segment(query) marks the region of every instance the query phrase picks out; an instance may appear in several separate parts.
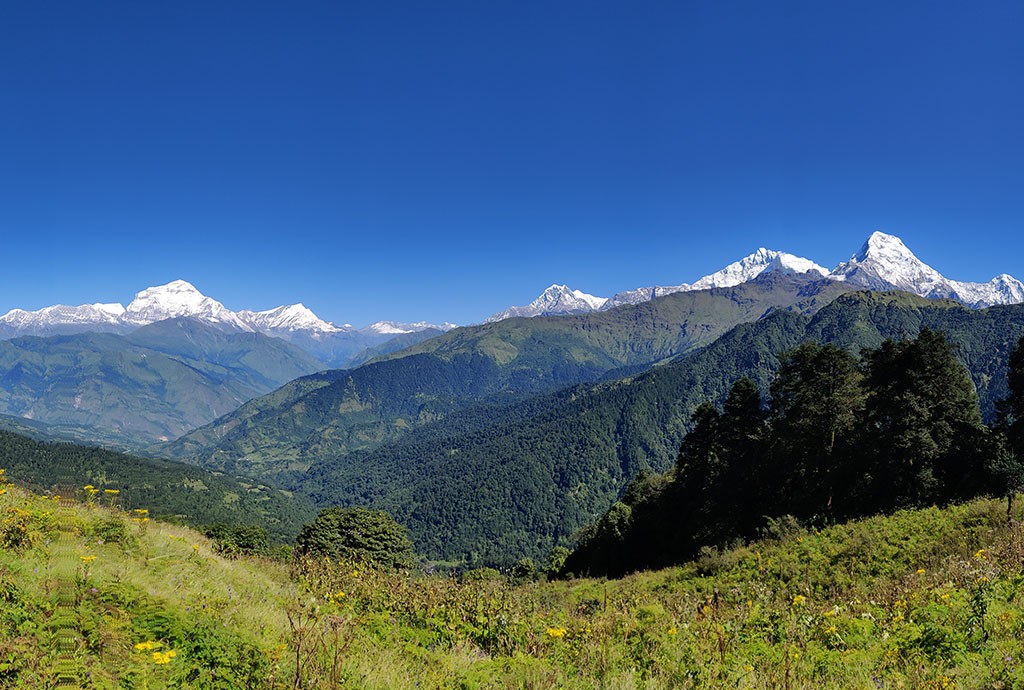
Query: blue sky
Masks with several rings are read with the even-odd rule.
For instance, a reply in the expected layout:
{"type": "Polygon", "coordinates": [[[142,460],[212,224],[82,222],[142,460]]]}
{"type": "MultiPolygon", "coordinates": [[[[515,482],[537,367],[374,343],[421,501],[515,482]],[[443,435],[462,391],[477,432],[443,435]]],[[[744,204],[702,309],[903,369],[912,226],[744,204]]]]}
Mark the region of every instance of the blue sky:
{"type": "Polygon", "coordinates": [[[127,301],[143,287],[182,277],[235,310],[302,301],[326,319],[360,325],[381,319],[471,322],[509,305],[526,303],[553,281],[605,296],[634,286],[688,282],[762,246],[793,252],[829,266],[849,257],[876,228],[898,235],[925,261],[957,280],[985,280],[1004,271],[1024,278],[1024,40],[1024,3],[638,2],[250,2],[98,3],[15,1],[0,4],[0,310],[92,301],[127,301]]]}

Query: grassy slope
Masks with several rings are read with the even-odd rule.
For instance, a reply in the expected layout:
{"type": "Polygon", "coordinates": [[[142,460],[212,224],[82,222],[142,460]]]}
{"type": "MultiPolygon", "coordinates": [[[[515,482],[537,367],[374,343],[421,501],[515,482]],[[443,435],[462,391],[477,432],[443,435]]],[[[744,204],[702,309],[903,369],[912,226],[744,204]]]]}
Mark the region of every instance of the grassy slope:
{"type": "Polygon", "coordinates": [[[208,542],[189,530],[156,522],[141,524],[116,511],[38,497],[12,487],[0,496],[0,686],[32,688],[64,684],[92,688],[293,688],[297,668],[307,688],[880,688],[1013,688],[1024,684],[1019,641],[1024,633],[1024,592],[1021,588],[1024,541],[1019,521],[1008,526],[1002,502],[982,501],[950,508],[907,511],[811,533],[798,533],[721,553],[709,553],[700,562],[620,580],[514,584],[500,577],[456,582],[449,577],[377,573],[353,566],[319,561],[292,570],[267,560],[226,561],[212,552],[208,542]],[[156,664],[152,653],[177,652],[166,664],[156,664]],[[135,649],[146,642],[160,643],[155,649],[135,649]]]}

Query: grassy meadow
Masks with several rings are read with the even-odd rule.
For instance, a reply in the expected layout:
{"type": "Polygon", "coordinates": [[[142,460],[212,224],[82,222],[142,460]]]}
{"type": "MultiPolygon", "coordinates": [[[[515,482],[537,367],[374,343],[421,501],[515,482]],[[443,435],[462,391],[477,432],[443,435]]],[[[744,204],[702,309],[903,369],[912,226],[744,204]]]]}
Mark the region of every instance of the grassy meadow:
{"type": "Polygon", "coordinates": [[[811,532],[780,522],[772,538],[724,551],[708,551],[684,566],[612,580],[515,578],[484,569],[461,576],[379,572],[353,563],[221,557],[208,539],[187,528],[150,520],[144,510],[122,511],[116,494],[100,492],[73,497],[41,496],[5,483],[0,504],[0,688],[166,688],[1024,688],[1024,540],[1019,509],[1007,520],[1005,503],[983,500],[953,507],[905,511],[811,532]]]}

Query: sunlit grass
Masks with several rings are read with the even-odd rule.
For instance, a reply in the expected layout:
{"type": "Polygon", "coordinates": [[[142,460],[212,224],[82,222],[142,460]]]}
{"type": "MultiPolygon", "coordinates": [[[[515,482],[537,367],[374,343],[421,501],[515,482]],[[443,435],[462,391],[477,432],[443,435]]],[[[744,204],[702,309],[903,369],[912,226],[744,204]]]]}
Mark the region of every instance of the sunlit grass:
{"type": "Polygon", "coordinates": [[[459,579],[412,573],[389,573],[321,558],[297,563],[219,556],[212,542],[189,528],[141,519],[146,515],[82,497],[41,497],[4,484],[0,499],[0,687],[36,688],[70,683],[72,687],[321,688],[1011,688],[1024,686],[1020,639],[1024,639],[1024,539],[1019,522],[1007,523],[1004,506],[993,500],[900,513],[704,554],[698,560],[679,567],[612,580],[516,581],[493,573],[459,579]]]}

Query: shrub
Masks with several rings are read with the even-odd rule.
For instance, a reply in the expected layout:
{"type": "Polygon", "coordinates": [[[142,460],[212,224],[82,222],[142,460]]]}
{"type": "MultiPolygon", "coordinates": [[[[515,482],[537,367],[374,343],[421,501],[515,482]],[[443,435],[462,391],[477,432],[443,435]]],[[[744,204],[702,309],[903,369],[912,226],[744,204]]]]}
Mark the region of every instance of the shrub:
{"type": "Polygon", "coordinates": [[[350,508],[334,508],[322,510],[312,524],[305,525],[294,543],[296,556],[315,555],[324,555],[332,558],[365,562],[384,568],[396,568],[407,567],[413,563],[412,547],[406,529],[397,523],[388,513],[356,507],[350,508]]]}

